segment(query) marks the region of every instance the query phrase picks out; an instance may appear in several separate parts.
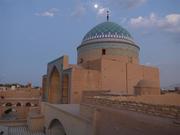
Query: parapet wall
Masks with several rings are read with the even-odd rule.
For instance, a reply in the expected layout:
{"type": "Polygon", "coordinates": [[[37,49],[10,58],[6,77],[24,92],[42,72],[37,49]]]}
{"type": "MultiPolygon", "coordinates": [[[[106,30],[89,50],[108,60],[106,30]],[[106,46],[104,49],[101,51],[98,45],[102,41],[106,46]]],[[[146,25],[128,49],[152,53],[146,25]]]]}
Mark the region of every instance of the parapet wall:
{"type": "Polygon", "coordinates": [[[29,113],[27,119],[27,124],[28,128],[30,131],[39,132],[43,132],[44,120],[44,115],[41,114],[41,112],[40,108],[30,108],[29,113]]]}
{"type": "Polygon", "coordinates": [[[40,110],[40,109],[39,105],[38,107],[28,107],[22,106],[20,107],[0,107],[0,120],[4,120],[2,119],[7,120],[11,120],[9,119],[5,119],[4,117],[6,114],[4,112],[9,109],[12,109],[14,111],[10,113],[13,114],[15,119],[17,120],[26,119],[28,115],[29,111],[30,113],[32,109],[40,110]]]}
{"type": "Polygon", "coordinates": [[[11,89],[4,91],[0,91],[0,98],[3,98],[1,97],[6,98],[40,98],[40,90],[36,89],[20,88],[22,89],[10,90],[11,89]]]}
{"type": "MultiPolygon", "coordinates": [[[[83,105],[88,104],[98,106],[110,107],[112,108],[121,109],[139,112],[147,114],[157,116],[170,118],[175,119],[180,119],[180,95],[172,94],[173,95],[169,95],[149,96],[108,96],[101,93],[101,94],[97,92],[89,94],[91,93],[86,92],[85,94],[84,92],[84,97],[82,103],[83,105]],[[99,96],[95,96],[96,93],[99,96]],[[169,104],[168,102],[169,100],[169,104]]],[[[83,109],[82,107],[82,112],[84,112],[83,109]]]]}

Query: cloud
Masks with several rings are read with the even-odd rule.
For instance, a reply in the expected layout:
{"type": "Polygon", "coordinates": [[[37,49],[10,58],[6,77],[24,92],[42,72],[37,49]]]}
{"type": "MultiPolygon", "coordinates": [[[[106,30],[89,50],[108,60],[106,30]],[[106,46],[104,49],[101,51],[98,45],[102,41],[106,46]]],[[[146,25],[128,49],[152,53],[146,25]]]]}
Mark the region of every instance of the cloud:
{"type": "Polygon", "coordinates": [[[130,23],[131,26],[137,28],[138,28],[141,27],[139,28],[144,27],[151,27],[155,25],[156,25],[157,21],[158,20],[156,15],[153,13],[151,13],[148,17],[144,17],[140,16],[136,18],[131,18],[129,23],[130,23]]]}
{"type": "Polygon", "coordinates": [[[146,3],[147,0],[115,0],[117,1],[113,0],[106,0],[109,1],[109,4],[123,8],[129,8],[127,9],[132,8],[145,4],[143,3],[146,3]]]}
{"type": "Polygon", "coordinates": [[[95,12],[96,10],[98,16],[105,16],[108,9],[110,12],[110,8],[116,8],[121,9],[119,8],[123,9],[121,8],[127,9],[139,6],[145,3],[148,0],[102,0],[97,4],[96,2],[92,2],[92,4],[95,9],[95,12]]]}
{"type": "Polygon", "coordinates": [[[78,1],[77,2],[76,6],[74,10],[71,14],[71,16],[77,17],[81,17],[87,13],[87,11],[91,11],[89,12],[94,11],[97,15],[98,16],[102,16],[106,15],[108,9],[110,12],[109,8],[103,6],[103,4],[98,4],[94,2],[82,3],[84,2],[78,1]]]}
{"type": "MultiPolygon", "coordinates": [[[[92,11],[96,13],[98,17],[101,16],[105,16],[107,11],[107,10],[112,11],[109,9],[115,9],[115,8],[119,10],[120,9],[128,9],[136,7],[141,5],[145,3],[146,3],[147,0],[102,0],[96,1],[98,0],[87,1],[85,2],[81,0],[76,0],[76,2],[75,7],[71,13],[71,16],[76,17],[78,18],[83,16],[88,12],[92,12],[92,11]]],[[[127,20],[122,20],[125,21],[127,20]]]]}
{"type": "Polygon", "coordinates": [[[106,7],[99,7],[97,10],[97,15],[100,16],[106,16],[108,10],[109,12],[110,10],[110,9],[106,7]]]}
{"type": "Polygon", "coordinates": [[[142,5],[147,1],[145,0],[127,0],[127,2],[126,6],[129,8],[137,7],[138,6],[142,5]]]}
{"type": "Polygon", "coordinates": [[[100,15],[106,15],[106,13],[108,9],[106,8],[99,8],[97,14],[100,15]]]}
{"type": "Polygon", "coordinates": [[[52,8],[50,9],[49,9],[46,11],[35,13],[36,16],[51,17],[53,17],[58,14],[57,13],[59,10],[56,8],[52,8]]]}
{"type": "Polygon", "coordinates": [[[90,5],[94,8],[90,8],[94,10],[92,11],[95,11],[98,17],[99,16],[104,16],[108,13],[106,12],[111,10],[107,7],[103,5],[105,4],[99,3],[92,2],[90,5]]]}
{"type": "Polygon", "coordinates": [[[164,19],[159,21],[158,26],[166,30],[166,31],[173,32],[180,32],[180,14],[170,14],[166,16],[165,17],[164,19]]]}
{"type": "Polygon", "coordinates": [[[128,19],[127,17],[120,17],[120,24],[124,24],[127,23],[128,19]]]}
{"type": "Polygon", "coordinates": [[[152,12],[149,16],[145,17],[140,16],[135,18],[131,18],[129,22],[130,25],[135,28],[157,28],[168,32],[179,33],[180,33],[180,14],[169,14],[163,17],[160,17],[153,13],[152,12]]]}
{"type": "Polygon", "coordinates": [[[79,1],[78,1],[74,10],[71,14],[71,16],[78,17],[79,17],[83,16],[86,12],[86,8],[84,4],[79,1]]]}

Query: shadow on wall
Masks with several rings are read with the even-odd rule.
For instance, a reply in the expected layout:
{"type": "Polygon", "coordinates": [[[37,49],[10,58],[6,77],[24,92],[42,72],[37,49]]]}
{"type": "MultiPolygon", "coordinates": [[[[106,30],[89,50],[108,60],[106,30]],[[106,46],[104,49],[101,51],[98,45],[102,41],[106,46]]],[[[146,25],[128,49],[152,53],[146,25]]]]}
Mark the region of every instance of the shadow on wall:
{"type": "Polygon", "coordinates": [[[16,111],[16,110],[12,108],[7,108],[9,109],[5,110],[1,117],[2,120],[15,120],[17,118],[16,111]]]}

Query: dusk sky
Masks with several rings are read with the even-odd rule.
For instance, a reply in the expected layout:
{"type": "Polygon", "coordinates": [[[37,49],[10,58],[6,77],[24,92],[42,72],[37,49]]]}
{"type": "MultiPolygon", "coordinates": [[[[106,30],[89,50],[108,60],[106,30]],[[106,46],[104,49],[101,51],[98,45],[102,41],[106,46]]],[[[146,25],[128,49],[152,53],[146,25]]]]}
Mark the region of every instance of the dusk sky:
{"type": "Polygon", "coordinates": [[[94,26],[106,20],[106,11],[110,10],[110,20],[119,24],[128,30],[139,45],[141,49],[140,52],[140,63],[146,65],[159,67],[160,73],[161,86],[167,86],[173,84],[180,83],[180,0],[0,0],[0,83],[21,83],[25,84],[31,81],[34,86],[41,85],[41,77],[46,73],[47,67],[47,63],[65,54],[69,55],[70,63],[75,65],[76,61],[76,48],[81,42],[85,34],[94,26]]]}

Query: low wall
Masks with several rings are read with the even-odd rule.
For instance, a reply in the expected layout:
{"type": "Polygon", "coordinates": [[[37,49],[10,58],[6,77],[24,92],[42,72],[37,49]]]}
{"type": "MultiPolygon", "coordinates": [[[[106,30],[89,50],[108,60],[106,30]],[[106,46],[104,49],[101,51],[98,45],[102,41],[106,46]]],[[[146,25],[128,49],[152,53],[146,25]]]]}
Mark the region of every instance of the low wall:
{"type": "Polygon", "coordinates": [[[28,88],[23,88],[14,90],[9,89],[5,91],[0,91],[0,97],[4,96],[2,97],[6,98],[33,98],[31,97],[35,98],[39,98],[41,95],[40,90],[36,89],[28,88]]]}
{"type": "Polygon", "coordinates": [[[130,95],[122,95],[112,94],[108,91],[84,91],[83,93],[82,104],[89,104],[103,106],[116,108],[123,109],[140,112],[144,113],[158,116],[171,118],[176,119],[180,119],[180,94],[172,94],[152,95],[142,95],[138,96],[130,95]]]}
{"type": "Polygon", "coordinates": [[[37,132],[43,132],[44,122],[44,116],[39,114],[40,115],[36,115],[32,116],[34,115],[28,116],[27,121],[28,128],[30,131],[37,132]]]}
{"type": "Polygon", "coordinates": [[[99,106],[96,108],[98,108],[95,112],[96,119],[95,126],[95,131],[96,131],[95,135],[179,135],[180,133],[180,125],[176,124],[174,124],[175,119],[169,119],[161,117],[157,117],[149,115],[143,115],[145,114],[126,110],[115,109],[106,107],[99,106]]]}
{"type": "Polygon", "coordinates": [[[27,118],[27,122],[28,128],[30,131],[37,132],[43,132],[44,122],[44,115],[41,114],[41,109],[38,107],[32,107],[34,108],[30,108],[29,113],[27,118]]]}
{"type": "Polygon", "coordinates": [[[5,120],[0,120],[0,125],[7,126],[22,126],[23,124],[23,126],[27,124],[27,123],[26,119],[22,119],[20,120],[7,120],[9,121],[5,120]]]}
{"type": "Polygon", "coordinates": [[[17,120],[20,119],[27,119],[27,117],[30,111],[31,112],[36,110],[36,112],[40,112],[40,107],[27,107],[23,106],[19,107],[13,107],[15,106],[11,107],[0,107],[0,119],[5,120],[3,117],[6,115],[4,112],[9,109],[15,110],[14,111],[9,113],[13,113],[13,114],[17,120]]]}
{"type": "Polygon", "coordinates": [[[150,104],[141,102],[131,101],[121,101],[108,99],[98,98],[88,97],[84,102],[84,103],[89,104],[103,106],[116,108],[120,109],[124,109],[134,111],[145,113],[151,115],[159,116],[162,117],[166,117],[174,119],[180,119],[180,106],[170,105],[166,105],[150,104]]]}
{"type": "Polygon", "coordinates": [[[130,101],[141,102],[149,104],[168,105],[175,105],[179,106],[180,104],[180,94],[175,94],[173,93],[169,94],[153,95],[141,95],[137,96],[133,95],[123,95],[111,94],[111,92],[107,90],[102,91],[98,90],[99,91],[83,91],[82,96],[83,96],[82,98],[82,102],[84,102],[84,99],[85,101],[87,97],[101,98],[106,99],[122,101],[130,101]]]}
{"type": "Polygon", "coordinates": [[[72,107],[71,104],[65,105],[57,104],[55,105],[47,103],[44,103],[44,115],[45,121],[44,125],[46,128],[46,133],[49,134],[47,133],[51,132],[51,126],[49,125],[53,124],[51,122],[56,119],[61,123],[63,128],[64,128],[67,135],[92,135],[92,122],[88,120],[76,113],[70,109],[72,111],[68,111],[65,109],[63,109],[64,107],[67,108],[72,107]],[[65,107],[66,105],[68,107],[65,107]]]}
{"type": "Polygon", "coordinates": [[[168,105],[173,105],[177,106],[180,105],[180,94],[164,94],[162,95],[149,95],[133,96],[105,96],[101,98],[103,98],[112,99],[110,100],[126,101],[130,101],[141,102],[149,104],[168,105]]]}

